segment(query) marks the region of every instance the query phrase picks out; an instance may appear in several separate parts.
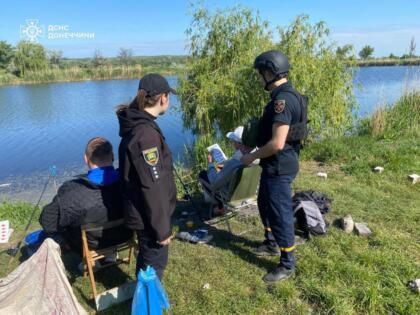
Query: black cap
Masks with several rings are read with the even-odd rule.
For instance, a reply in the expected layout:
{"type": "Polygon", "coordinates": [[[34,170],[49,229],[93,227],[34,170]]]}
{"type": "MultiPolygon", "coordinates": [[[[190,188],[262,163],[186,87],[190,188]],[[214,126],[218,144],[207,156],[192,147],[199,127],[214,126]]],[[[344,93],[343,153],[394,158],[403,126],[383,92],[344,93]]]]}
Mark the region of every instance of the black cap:
{"type": "Polygon", "coordinates": [[[155,73],[151,73],[146,75],[140,80],[138,90],[143,89],[147,91],[148,95],[153,96],[163,93],[167,93],[170,92],[176,94],[176,91],[170,87],[168,82],[164,77],[159,74],[155,73]]]}

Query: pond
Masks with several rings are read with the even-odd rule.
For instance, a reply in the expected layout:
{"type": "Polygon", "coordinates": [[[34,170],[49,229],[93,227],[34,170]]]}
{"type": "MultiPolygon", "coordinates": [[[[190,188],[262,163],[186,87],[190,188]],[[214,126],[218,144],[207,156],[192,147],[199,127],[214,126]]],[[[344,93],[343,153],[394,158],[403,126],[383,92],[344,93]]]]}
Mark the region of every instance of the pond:
{"type": "MultiPolygon", "coordinates": [[[[137,88],[138,80],[111,80],[0,87],[0,195],[34,201],[34,192],[38,191],[48,176],[49,165],[57,165],[59,183],[87,169],[83,166],[83,153],[86,142],[92,137],[100,135],[110,139],[116,153],[119,141],[117,119],[115,113],[115,106],[132,100],[137,88]]],[[[360,115],[370,114],[378,105],[393,102],[398,99],[406,88],[420,87],[420,67],[368,67],[359,69],[354,79],[356,99],[360,105],[358,111],[360,115]]],[[[184,147],[193,141],[193,135],[183,128],[179,102],[175,96],[170,96],[171,107],[169,112],[157,120],[176,158],[181,158],[184,152],[184,147]]],[[[170,84],[176,86],[177,77],[169,77],[170,84]]]]}

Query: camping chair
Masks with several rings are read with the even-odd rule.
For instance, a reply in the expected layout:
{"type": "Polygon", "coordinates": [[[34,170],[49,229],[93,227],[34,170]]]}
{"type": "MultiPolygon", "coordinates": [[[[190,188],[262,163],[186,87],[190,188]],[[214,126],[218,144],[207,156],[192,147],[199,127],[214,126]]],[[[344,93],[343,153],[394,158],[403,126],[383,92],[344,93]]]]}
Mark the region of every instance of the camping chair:
{"type": "Polygon", "coordinates": [[[261,168],[257,165],[251,165],[253,166],[238,169],[234,175],[229,187],[230,195],[231,197],[228,199],[212,189],[211,185],[204,181],[200,180],[200,181],[210,195],[212,200],[220,200],[227,209],[231,210],[230,215],[229,213],[220,217],[213,219],[213,212],[214,202],[211,201],[208,214],[211,219],[206,222],[209,224],[215,224],[225,219],[229,230],[231,233],[231,228],[228,220],[233,217],[241,209],[256,204],[256,196],[259,184],[259,181],[261,173],[261,168]]]}
{"type": "Polygon", "coordinates": [[[89,247],[87,237],[87,232],[101,231],[106,230],[120,226],[124,224],[124,219],[112,221],[104,223],[94,224],[94,223],[82,225],[81,228],[83,255],[83,261],[85,265],[83,275],[85,278],[88,274],[90,282],[94,300],[95,298],[96,307],[98,311],[102,310],[113,304],[121,302],[132,297],[134,293],[135,286],[135,282],[130,282],[123,285],[98,294],[95,281],[94,272],[94,267],[95,261],[102,259],[111,254],[120,252],[128,249],[128,257],[123,259],[118,259],[114,262],[103,265],[95,271],[97,271],[103,268],[124,263],[130,264],[132,259],[133,251],[137,246],[134,236],[125,242],[107,248],[92,250],[89,247]]]}

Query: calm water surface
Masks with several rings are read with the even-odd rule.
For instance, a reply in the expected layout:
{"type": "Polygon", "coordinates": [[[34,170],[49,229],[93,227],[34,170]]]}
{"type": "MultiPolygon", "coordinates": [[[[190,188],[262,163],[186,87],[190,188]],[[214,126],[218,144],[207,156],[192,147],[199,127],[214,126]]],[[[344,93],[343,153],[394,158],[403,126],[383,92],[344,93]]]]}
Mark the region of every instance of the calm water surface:
{"type": "MultiPolygon", "coordinates": [[[[131,100],[137,90],[138,80],[111,80],[17,86],[0,87],[0,198],[23,199],[34,202],[39,191],[48,176],[48,167],[56,164],[58,171],[57,179],[59,183],[87,169],[83,166],[83,151],[86,143],[90,138],[100,135],[110,139],[116,153],[119,141],[118,130],[118,123],[115,113],[115,106],[131,100]]],[[[355,95],[360,105],[358,112],[361,116],[371,113],[378,105],[395,102],[406,88],[420,88],[420,67],[416,67],[376,67],[360,68],[355,77],[355,95]]],[[[183,129],[179,103],[176,97],[170,96],[171,107],[168,113],[157,120],[176,158],[182,158],[185,145],[192,142],[193,136],[189,131],[183,129]]],[[[50,199],[54,192],[51,184],[45,200],[50,199]]],[[[176,86],[176,77],[168,77],[171,84],[176,86]]]]}

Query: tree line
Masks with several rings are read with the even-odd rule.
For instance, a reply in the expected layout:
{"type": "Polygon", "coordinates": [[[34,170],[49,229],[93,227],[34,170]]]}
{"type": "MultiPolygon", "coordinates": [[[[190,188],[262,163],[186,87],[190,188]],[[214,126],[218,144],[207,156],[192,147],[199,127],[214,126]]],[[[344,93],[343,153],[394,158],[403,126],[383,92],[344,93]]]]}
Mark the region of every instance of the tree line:
{"type": "Polygon", "coordinates": [[[18,77],[24,77],[27,72],[41,72],[47,69],[60,69],[73,67],[77,67],[85,69],[93,68],[93,69],[110,66],[131,67],[139,64],[145,67],[165,67],[169,68],[182,67],[185,61],[185,56],[152,56],[148,57],[138,56],[134,56],[132,49],[121,47],[115,57],[105,58],[100,49],[95,50],[90,58],[83,58],[73,59],[63,57],[63,52],[59,50],[48,50],[42,44],[25,41],[20,41],[15,47],[5,41],[0,41],[0,72],[4,72],[9,73],[18,77]]]}
{"type": "MultiPolygon", "coordinates": [[[[399,59],[416,58],[416,42],[414,37],[412,37],[410,41],[408,49],[408,53],[404,54],[403,55],[399,57],[395,55],[392,52],[388,57],[388,58],[393,59],[399,59]]],[[[358,55],[362,60],[366,60],[370,58],[372,58],[374,50],[374,49],[375,48],[370,45],[366,45],[359,51],[358,55]]],[[[353,53],[354,49],[353,45],[345,45],[341,47],[338,47],[336,52],[341,55],[344,56],[348,56],[352,51],[353,53]]]]}
{"type": "MultiPolygon", "coordinates": [[[[155,68],[182,68],[185,64],[187,56],[157,56],[144,57],[134,56],[132,49],[121,47],[115,57],[109,58],[105,58],[100,49],[96,49],[90,58],[81,58],[73,59],[63,57],[63,52],[59,50],[48,50],[43,45],[26,41],[21,41],[15,47],[5,41],[0,41],[0,71],[12,74],[18,77],[24,77],[26,72],[33,72],[42,71],[49,68],[57,69],[73,67],[88,68],[98,68],[108,66],[119,66],[128,67],[140,64],[146,67],[150,66],[155,68]]],[[[416,58],[416,42],[414,36],[409,43],[408,52],[399,57],[391,53],[387,58],[394,59],[399,59],[416,58]]],[[[336,48],[336,54],[344,58],[351,59],[356,59],[353,45],[348,44],[336,48]]],[[[374,49],[371,45],[366,45],[357,53],[361,60],[367,60],[372,58],[374,49]]]]}

